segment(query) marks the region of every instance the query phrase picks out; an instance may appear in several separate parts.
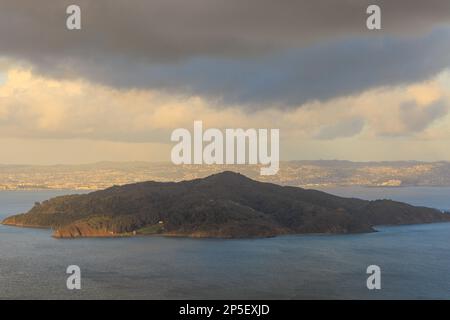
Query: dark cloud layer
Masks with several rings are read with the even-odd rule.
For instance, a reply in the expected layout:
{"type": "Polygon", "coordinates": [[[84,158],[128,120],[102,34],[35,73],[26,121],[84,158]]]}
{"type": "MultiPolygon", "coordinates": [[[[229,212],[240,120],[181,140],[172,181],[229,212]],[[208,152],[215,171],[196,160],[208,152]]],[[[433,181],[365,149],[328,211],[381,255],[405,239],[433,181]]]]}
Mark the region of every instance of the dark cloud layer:
{"type": "Polygon", "coordinates": [[[59,69],[56,65],[45,67],[54,70],[57,74],[77,72],[94,81],[121,88],[154,88],[184,95],[198,94],[226,104],[241,104],[251,109],[273,106],[278,107],[295,107],[312,100],[326,100],[335,97],[354,94],[370,88],[412,83],[429,78],[450,65],[450,28],[436,31],[421,38],[362,38],[326,43],[252,59],[223,59],[201,58],[189,60],[183,63],[154,65],[141,63],[132,63],[119,58],[110,60],[75,62],[62,65],[59,69]]]}
{"type": "Polygon", "coordinates": [[[21,0],[9,1],[1,0],[0,5],[0,55],[30,62],[38,72],[57,77],[79,77],[119,87],[155,88],[179,93],[198,94],[232,103],[251,105],[297,105],[313,99],[324,99],[356,92],[371,87],[409,82],[426,78],[449,66],[449,31],[445,29],[426,35],[432,30],[450,23],[450,0],[411,1],[325,0],[308,1],[230,0],[168,0],[146,1],[93,0],[61,1],[51,0],[29,1],[21,0]],[[369,32],[365,26],[365,8],[374,2],[382,7],[383,31],[369,32]],[[76,3],[82,7],[82,31],[69,31],[65,29],[65,6],[76,3]]]}
{"type": "Polygon", "coordinates": [[[128,0],[39,0],[39,2],[27,0],[1,1],[0,6],[0,30],[1,50],[5,52],[34,56],[41,54],[86,56],[90,54],[116,54],[147,61],[180,59],[201,55],[228,56],[240,56],[244,54],[253,54],[283,48],[295,47],[324,39],[343,35],[368,33],[365,22],[367,5],[377,3],[382,7],[383,32],[393,33],[400,32],[413,35],[441,24],[450,22],[450,2],[446,0],[421,1],[417,0],[376,1],[372,0],[281,0],[128,0]],[[82,10],[82,32],[70,32],[65,29],[65,9],[68,4],[79,4],[82,10]]]}

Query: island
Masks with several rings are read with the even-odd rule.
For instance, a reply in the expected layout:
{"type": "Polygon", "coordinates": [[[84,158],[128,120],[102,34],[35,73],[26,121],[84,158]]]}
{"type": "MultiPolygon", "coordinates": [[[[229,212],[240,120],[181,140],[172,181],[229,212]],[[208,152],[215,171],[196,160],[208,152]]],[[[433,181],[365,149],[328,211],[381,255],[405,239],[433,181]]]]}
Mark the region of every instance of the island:
{"type": "Polygon", "coordinates": [[[61,196],[35,204],[29,212],[6,218],[1,224],[21,227],[52,228],[54,238],[107,237],[115,237],[147,235],[224,238],[238,238],[269,237],[278,235],[311,233],[338,234],[373,232],[376,225],[393,225],[441,222],[450,222],[450,214],[435,209],[415,206],[390,200],[369,201],[353,198],[343,198],[319,191],[255,181],[241,174],[230,171],[226,171],[203,178],[178,182],[143,182],[112,187],[86,194],[61,196]]]}

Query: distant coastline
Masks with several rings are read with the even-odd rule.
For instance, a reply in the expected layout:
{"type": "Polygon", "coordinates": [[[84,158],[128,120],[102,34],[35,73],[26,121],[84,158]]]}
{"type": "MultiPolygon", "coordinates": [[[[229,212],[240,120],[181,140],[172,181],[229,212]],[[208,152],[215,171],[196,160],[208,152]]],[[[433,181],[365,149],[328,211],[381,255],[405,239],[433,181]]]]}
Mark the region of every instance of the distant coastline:
{"type": "Polygon", "coordinates": [[[28,165],[0,165],[0,191],[7,190],[68,190],[91,191],[104,189],[112,186],[147,181],[158,181],[163,182],[189,180],[206,177],[210,175],[224,171],[230,171],[239,172],[251,178],[259,181],[312,189],[343,186],[388,187],[422,186],[441,187],[450,186],[450,162],[430,162],[408,161],[380,162],[357,162],[334,160],[297,160],[295,161],[281,161],[278,175],[264,177],[259,175],[259,166],[253,165],[185,165],[177,166],[170,163],[160,162],[102,162],[93,164],[36,166],[28,165]]]}

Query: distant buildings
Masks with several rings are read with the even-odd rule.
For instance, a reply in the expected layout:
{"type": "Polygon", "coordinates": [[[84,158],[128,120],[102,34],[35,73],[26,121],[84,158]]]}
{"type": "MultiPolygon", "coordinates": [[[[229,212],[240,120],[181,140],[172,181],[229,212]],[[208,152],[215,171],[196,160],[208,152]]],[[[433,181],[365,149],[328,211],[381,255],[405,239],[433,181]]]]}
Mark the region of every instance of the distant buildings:
{"type": "Polygon", "coordinates": [[[117,163],[111,162],[88,165],[26,166],[0,165],[0,190],[41,190],[50,189],[93,190],[103,189],[111,186],[151,180],[156,181],[176,181],[196,179],[227,170],[239,172],[253,179],[280,184],[310,188],[317,188],[331,186],[381,186],[385,187],[414,186],[450,186],[450,162],[372,162],[368,163],[343,161],[291,161],[281,162],[279,173],[273,176],[260,176],[258,165],[186,165],[176,166],[170,163],[149,163],[137,162],[117,163]]]}

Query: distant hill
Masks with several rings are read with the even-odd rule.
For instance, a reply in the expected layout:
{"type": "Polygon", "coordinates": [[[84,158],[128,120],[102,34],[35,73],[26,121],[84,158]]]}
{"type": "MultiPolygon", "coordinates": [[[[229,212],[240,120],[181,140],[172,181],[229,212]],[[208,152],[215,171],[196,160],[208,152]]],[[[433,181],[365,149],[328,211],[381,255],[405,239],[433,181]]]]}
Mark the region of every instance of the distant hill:
{"type": "Polygon", "coordinates": [[[367,201],[356,199],[338,197],[323,192],[254,181],[240,174],[232,172],[223,172],[205,178],[179,182],[146,182],[117,186],[83,195],[60,196],[37,204],[27,213],[10,217],[4,220],[2,224],[29,227],[48,227],[54,230],[54,236],[64,238],[122,236],[145,234],[160,234],[176,236],[233,238],[238,237],[264,237],[285,234],[312,233],[347,233],[372,232],[375,225],[392,225],[439,222],[450,221],[450,214],[446,214],[434,209],[413,206],[388,200],[367,201]]]}
{"type": "Polygon", "coordinates": [[[426,186],[443,187],[450,186],[450,162],[427,162],[407,161],[385,162],[356,162],[332,160],[305,160],[301,161],[281,161],[280,170],[276,175],[268,176],[261,176],[259,165],[175,165],[169,162],[154,163],[150,162],[102,162],[93,164],[36,166],[30,165],[0,165],[0,190],[43,190],[47,189],[88,190],[101,190],[112,186],[147,181],[157,181],[164,182],[188,180],[202,178],[224,171],[230,171],[239,172],[251,178],[259,181],[306,188],[324,188],[338,186],[402,187],[415,186],[426,186]]]}

